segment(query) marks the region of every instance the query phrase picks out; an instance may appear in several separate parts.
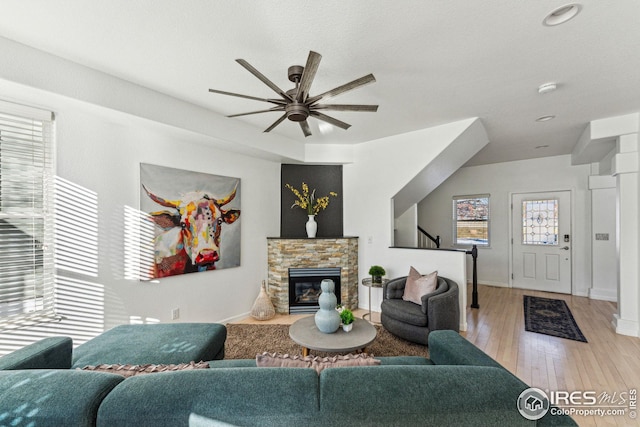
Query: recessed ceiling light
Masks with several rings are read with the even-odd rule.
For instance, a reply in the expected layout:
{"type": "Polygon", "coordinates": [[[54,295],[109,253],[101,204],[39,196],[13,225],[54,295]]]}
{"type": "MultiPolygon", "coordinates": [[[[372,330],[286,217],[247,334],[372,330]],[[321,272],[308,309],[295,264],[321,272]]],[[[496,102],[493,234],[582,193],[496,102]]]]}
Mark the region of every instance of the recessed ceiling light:
{"type": "Polygon", "coordinates": [[[550,12],[543,20],[543,24],[547,26],[552,26],[559,25],[568,21],[577,15],[580,11],[582,6],[577,3],[572,3],[557,8],[550,12]]]}
{"type": "Polygon", "coordinates": [[[538,89],[539,94],[544,94],[549,93],[556,90],[557,86],[557,84],[553,82],[551,82],[540,85],[538,89]]]}
{"type": "Polygon", "coordinates": [[[549,121],[555,118],[557,116],[553,115],[546,115],[544,116],[539,117],[535,120],[538,122],[544,122],[549,121]]]}

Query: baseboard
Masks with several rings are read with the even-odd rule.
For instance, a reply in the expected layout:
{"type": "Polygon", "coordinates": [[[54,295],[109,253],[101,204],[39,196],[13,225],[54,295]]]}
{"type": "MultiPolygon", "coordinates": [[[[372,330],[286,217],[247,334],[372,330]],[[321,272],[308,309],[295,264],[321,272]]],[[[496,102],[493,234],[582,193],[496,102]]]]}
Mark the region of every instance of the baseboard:
{"type": "Polygon", "coordinates": [[[640,337],[640,327],[638,322],[629,320],[621,319],[618,314],[614,314],[614,317],[611,324],[615,327],[616,333],[623,335],[631,336],[636,337],[640,337]]]}
{"type": "Polygon", "coordinates": [[[218,320],[216,323],[224,324],[231,323],[245,319],[250,316],[250,312],[246,312],[241,314],[224,319],[218,320]]]}
{"type": "Polygon", "coordinates": [[[589,298],[591,299],[602,300],[606,301],[617,302],[617,290],[610,290],[590,288],[589,291],[589,298]]]}
{"type": "MultiPolygon", "coordinates": [[[[478,285],[484,285],[498,287],[503,287],[508,288],[510,287],[508,283],[499,282],[489,281],[483,280],[482,282],[478,282],[478,285]]],[[[468,285],[472,285],[472,283],[468,281],[468,285]]]]}

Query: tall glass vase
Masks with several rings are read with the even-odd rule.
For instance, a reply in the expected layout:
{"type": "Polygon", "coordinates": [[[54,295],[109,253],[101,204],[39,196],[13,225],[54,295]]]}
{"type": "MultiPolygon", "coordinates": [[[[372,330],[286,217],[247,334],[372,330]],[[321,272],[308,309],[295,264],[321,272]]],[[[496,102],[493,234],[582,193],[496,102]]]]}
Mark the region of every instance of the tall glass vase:
{"type": "Polygon", "coordinates": [[[308,220],[306,224],[306,230],[308,238],[314,238],[316,237],[317,229],[317,224],[315,220],[315,215],[308,215],[308,220]]]}

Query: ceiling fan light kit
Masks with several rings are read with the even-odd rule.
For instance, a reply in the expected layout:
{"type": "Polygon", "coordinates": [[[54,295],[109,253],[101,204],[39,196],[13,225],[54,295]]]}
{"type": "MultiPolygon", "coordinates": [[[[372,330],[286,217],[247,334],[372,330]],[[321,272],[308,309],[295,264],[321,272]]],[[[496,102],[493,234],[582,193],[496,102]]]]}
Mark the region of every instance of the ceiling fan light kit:
{"type": "Polygon", "coordinates": [[[305,66],[293,65],[288,68],[288,80],[295,83],[295,87],[286,91],[283,90],[243,59],[235,60],[241,65],[268,86],[282,98],[280,99],[262,98],[219,90],[209,88],[209,92],[276,104],[276,106],[268,109],[231,115],[226,117],[236,117],[276,111],[284,113],[275,122],[263,132],[269,132],[286,119],[294,122],[298,122],[305,137],[310,136],[311,131],[307,120],[309,116],[343,129],[348,129],[351,125],[320,112],[320,110],[333,111],[377,112],[378,105],[348,104],[322,104],[318,103],[324,98],[333,97],[375,81],[373,74],[369,74],[316,96],[311,97],[309,92],[320,63],[321,55],[311,50],[305,66]]]}

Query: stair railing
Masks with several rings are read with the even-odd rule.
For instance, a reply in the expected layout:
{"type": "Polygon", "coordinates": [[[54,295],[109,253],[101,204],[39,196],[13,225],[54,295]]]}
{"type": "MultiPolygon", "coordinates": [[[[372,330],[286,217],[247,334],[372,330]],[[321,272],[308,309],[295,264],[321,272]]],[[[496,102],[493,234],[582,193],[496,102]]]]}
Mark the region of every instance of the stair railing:
{"type": "MultiPolygon", "coordinates": [[[[470,307],[473,308],[479,308],[477,282],[477,266],[478,250],[476,245],[472,245],[472,249],[464,251],[466,254],[471,255],[472,259],[472,301],[470,307]]],[[[440,249],[441,240],[439,235],[434,237],[420,226],[417,226],[418,232],[418,247],[425,249],[440,249]]]]}
{"type": "Polygon", "coordinates": [[[438,234],[435,238],[425,230],[419,226],[417,226],[418,231],[419,243],[419,248],[440,248],[441,239],[438,234]]]}

